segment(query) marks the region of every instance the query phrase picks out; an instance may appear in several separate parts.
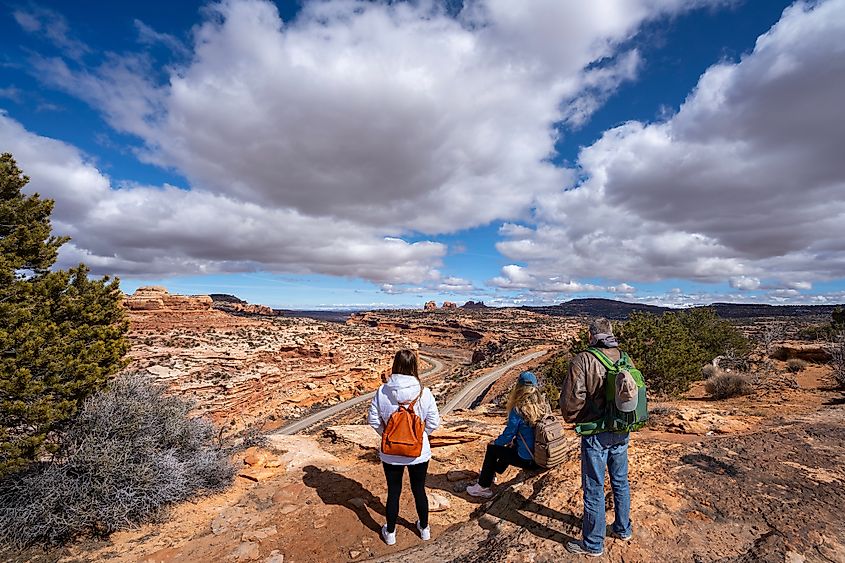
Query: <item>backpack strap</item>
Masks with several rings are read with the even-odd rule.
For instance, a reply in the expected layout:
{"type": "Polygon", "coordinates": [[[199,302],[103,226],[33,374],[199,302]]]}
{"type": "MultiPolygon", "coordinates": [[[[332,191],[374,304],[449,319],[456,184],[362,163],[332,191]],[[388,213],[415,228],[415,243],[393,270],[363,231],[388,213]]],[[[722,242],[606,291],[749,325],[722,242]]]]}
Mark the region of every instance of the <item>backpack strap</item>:
{"type": "MultiPolygon", "coordinates": [[[[588,352],[601,362],[605,368],[609,370],[614,368],[615,364],[609,357],[600,350],[593,347],[591,347],[586,350],[588,352]]],[[[625,357],[625,353],[620,351],[622,355],[621,357],[625,357]]]]}
{"type": "MultiPolygon", "coordinates": [[[[517,431],[516,433],[518,437],[519,437],[526,449],[530,454],[532,458],[532,462],[533,460],[536,465],[536,461],[533,449],[528,446],[527,442],[522,435],[519,430],[519,427],[517,427],[517,431]]],[[[536,436],[535,439],[536,441],[536,436]]]]}
{"type": "Polygon", "coordinates": [[[409,402],[399,402],[398,405],[403,406],[406,410],[413,411],[414,406],[418,402],[422,395],[424,389],[421,385],[420,391],[416,398],[409,402]]]}

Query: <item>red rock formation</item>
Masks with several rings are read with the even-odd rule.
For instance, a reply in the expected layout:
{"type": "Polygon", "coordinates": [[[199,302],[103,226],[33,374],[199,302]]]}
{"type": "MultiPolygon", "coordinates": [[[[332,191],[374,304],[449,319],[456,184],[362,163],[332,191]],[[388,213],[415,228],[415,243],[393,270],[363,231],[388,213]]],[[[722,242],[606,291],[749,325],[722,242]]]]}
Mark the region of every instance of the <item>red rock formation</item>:
{"type": "Polygon", "coordinates": [[[425,303],[424,308],[425,311],[433,311],[437,309],[437,305],[435,301],[429,301],[425,303]]]}
{"type": "Polygon", "coordinates": [[[128,296],[124,301],[125,306],[130,310],[147,311],[167,310],[176,311],[206,311],[211,309],[212,303],[211,297],[204,295],[193,296],[171,295],[166,288],[158,286],[139,287],[132,296],[128,296]]]}
{"type": "Polygon", "coordinates": [[[444,301],[442,307],[442,309],[451,310],[457,309],[457,305],[453,302],[449,301],[444,301]]]}

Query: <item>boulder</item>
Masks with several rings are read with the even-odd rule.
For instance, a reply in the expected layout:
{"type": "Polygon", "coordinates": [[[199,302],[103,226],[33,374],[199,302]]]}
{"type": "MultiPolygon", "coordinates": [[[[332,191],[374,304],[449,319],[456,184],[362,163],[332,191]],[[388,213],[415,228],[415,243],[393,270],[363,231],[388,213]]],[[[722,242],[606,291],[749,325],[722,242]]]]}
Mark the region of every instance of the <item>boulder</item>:
{"type": "Polygon", "coordinates": [[[428,499],[429,509],[430,512],[439,512],[448,510],[451,506],[451,502],[449,498],[441,494],[437,493],[429,492],[427,495],[428,499]]]}
{"type": "Polygon", "coordinates": [[[252,542],[243,542],[230,554],[229,559],[235,561],[253,561],[259,559],[260,555],[258,543],[252,542]]]}

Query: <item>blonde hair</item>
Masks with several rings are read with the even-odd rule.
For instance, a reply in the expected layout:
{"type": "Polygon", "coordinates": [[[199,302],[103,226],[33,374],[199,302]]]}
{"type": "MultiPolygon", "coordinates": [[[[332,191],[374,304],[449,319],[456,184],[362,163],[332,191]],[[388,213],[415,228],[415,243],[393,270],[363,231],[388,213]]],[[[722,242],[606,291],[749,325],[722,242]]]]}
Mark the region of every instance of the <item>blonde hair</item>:
{"type": "Polygon", "coordinates": [[[508,414],[515,408],[520,415],[533,427],[542,417],[551,412],[545,396],[538,388],[533,385],[523,385],[518,383],[511,391],[508,396],[506,409],[508,414]]]}

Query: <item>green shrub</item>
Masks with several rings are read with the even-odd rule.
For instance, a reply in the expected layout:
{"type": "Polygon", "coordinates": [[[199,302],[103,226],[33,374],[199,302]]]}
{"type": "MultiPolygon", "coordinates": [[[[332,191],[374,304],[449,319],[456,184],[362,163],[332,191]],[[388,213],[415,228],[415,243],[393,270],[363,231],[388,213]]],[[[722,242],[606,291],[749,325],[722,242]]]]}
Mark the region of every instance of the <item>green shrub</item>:
{"type": "Polygon", "coordinates": [[[831,350],[833,373],[834,380],[835,380],[839,387],[845,388],[845,333],[840,333],[831,350]]]}
{"type": "Polygon", "coordinates": [[[56,436],[74,416],[84,400],[105,385],[122,366],[127,347],[125,336],[127,329],[118,280],[89,280],[87,267],[81,265],[68,271],[51,270],[59,249],[68,239],[51,235],[52,200],[41,200],[38,194],[24,195],[23,190],[28,181],[10,154],[0,154],[0,320],[0,476],[18,470],[54,449],[56,436]]]}
{"type": "Polygon", "coordinates": [[[747,340],[730,322],[718,318],[714,310],[707,308],[701,308],[688,311],[668,312],[660,316],[638,312],[632,313],[628,321],[624,323],[618,333],[620,345],[631,357],[644,376],[650,392],[660,395],[675,395],[686,391],[692,382],[702,377],[702,365],[709,363],[717,356],[728,354],[734,356],[745,353],[751,348],[747,340]]]}
{"type": "Polygon", "coordinates": [[[808,364],[807,362],[801,359],[795,358],[787,360],[786,364],[788,372],[797,373],[805,370],[808,364]]]}
{"type": "Polygon", "coordinates": [[[105,535],[158,517],[167,506],[200,493],[221,490],[232,481],[234,473],[229,457],[216,443],[214,426],[205,419],[188,417],[191,404],[180,398],[165,395],[163,388],[138,375],[123,375],[114,380],[108,389],[89,398],[65,434],[57,457],[53,462],[34,466],[0,481],[0,540],[13,545],[24,546],[39,542],[61,542],[83,533],[105,535]]]}
{"type": "Polygon", "coordinates": [[[705,383],[705,391],[714,399],[720,400],[736,396],[749,394],[753,391],[751,385],[747,377],[741,374],[720,372],[710,377],[705,383]]]}

